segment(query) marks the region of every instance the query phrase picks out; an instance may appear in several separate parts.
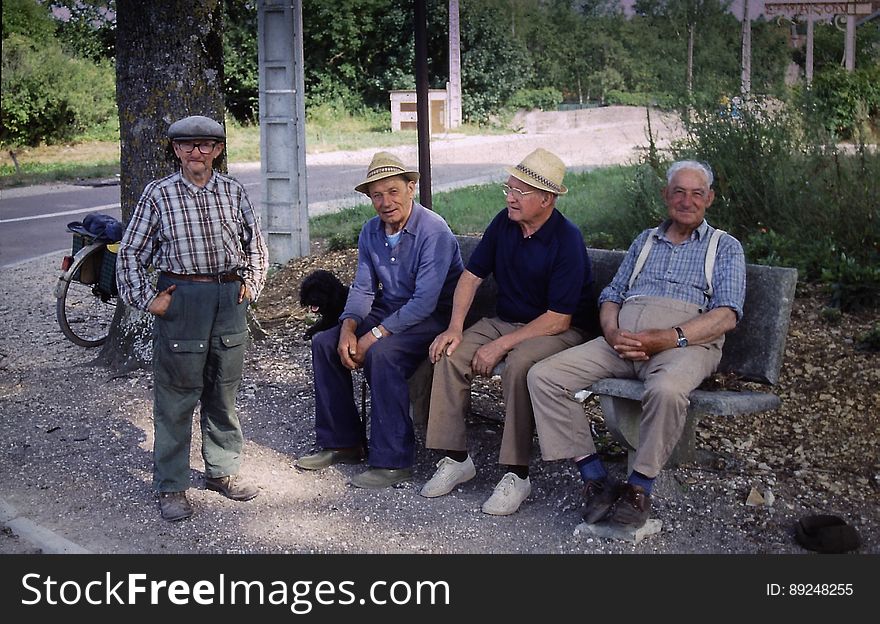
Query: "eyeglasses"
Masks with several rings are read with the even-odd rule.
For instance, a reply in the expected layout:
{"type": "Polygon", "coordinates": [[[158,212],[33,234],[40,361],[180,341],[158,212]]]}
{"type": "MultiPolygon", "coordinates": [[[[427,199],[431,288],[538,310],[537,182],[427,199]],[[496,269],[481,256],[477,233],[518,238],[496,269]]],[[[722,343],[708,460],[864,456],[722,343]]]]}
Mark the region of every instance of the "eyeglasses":
{"type": "Polygon", "coordinates": [[[201,143],[197,143],[190,141],[175,141],[175,144],[183,151],[190,154],[196,147],[201,154],[209,154],[213,151],[217,144],[216,141],[201,143]]]}
{"type": "Polygon", "coordinates": [[[516,198],[521,198],[525,196],[533,193],[538,191],[523,191],[519,189],[510,186],[506,184],[501,184],[502,190],[505,197],[512,193],[513,193],[516,198]]]}

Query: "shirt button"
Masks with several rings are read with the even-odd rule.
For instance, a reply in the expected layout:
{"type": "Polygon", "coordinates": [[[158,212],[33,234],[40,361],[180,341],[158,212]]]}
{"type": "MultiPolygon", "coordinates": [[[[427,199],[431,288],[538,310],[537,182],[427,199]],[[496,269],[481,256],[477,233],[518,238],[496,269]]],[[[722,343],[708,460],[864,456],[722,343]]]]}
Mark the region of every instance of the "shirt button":
{"type": "Polygon", "coordinates": [[[394,258],[393,256],[391,259],[392,262],[395,262],[396,260],[395,256],[394,258]]]}

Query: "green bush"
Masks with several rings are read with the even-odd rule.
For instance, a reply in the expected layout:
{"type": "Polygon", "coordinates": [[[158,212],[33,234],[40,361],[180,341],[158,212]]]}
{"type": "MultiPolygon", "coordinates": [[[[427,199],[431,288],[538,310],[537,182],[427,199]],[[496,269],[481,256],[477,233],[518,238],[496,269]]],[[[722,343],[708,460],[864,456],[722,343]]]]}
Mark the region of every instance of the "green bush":
{"type": "Polygon", "coordinates": [[[557,106],[563,101],[563,95],[558,89],[551,87],[546,87],[537,89],[522,89],[516,92],[508,101],[507,107],[515,110],[522,109],[528,110],[537,109],[548,111],[556,110],[557,106]]]}
{"type": "Polygon", "coordinates": [[[96,63],[67,56],[56,43],[50,43],[37,48],[26,38],[13,34],[2,41],[2,79],[0,143],[16,145],[36,145],[41,142],[54,143],[69,140],[95,127],[109,123],[116,116],[115,95],[115,73],[109,63],[96,63]]]}
{"type": "Polygon", "coordinates": [[[826,130],[835,135],[845,138],[867,136],[871,122],[876,126],[880,121],[880,64],[875,63],[851,72],[838,68],[827,69],[817,74],[812,85],[812,89],[804,92],[804,98],[808,105],[812,104],[820,122],[826,130]]]}

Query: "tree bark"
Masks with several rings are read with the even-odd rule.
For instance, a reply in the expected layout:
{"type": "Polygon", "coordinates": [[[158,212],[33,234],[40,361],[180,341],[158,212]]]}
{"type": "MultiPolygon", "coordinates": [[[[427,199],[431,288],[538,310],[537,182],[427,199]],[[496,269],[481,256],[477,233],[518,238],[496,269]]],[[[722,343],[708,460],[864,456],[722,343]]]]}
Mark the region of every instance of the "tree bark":
{"type": "MultiPolygon", "coordinates": [[[[170,174],[178,169],[179,164],[170,152],[166,132],[172,122],[189,115],[204,115],[224,123],[222,26],[223,14],[222,0],[117,0],[117,39],[116,43],[117,97],[120,125],[121,153],[121,201],[123,221],[127,225],[143,189],[150,181],[170,174]]],[[[119,304],[109,337],[98,358],[99,362],[118,370],[146,367],[152,359],[152,316],[119,304]]],[[[225,154],[214,166],[225,170],[225,154]]]]}

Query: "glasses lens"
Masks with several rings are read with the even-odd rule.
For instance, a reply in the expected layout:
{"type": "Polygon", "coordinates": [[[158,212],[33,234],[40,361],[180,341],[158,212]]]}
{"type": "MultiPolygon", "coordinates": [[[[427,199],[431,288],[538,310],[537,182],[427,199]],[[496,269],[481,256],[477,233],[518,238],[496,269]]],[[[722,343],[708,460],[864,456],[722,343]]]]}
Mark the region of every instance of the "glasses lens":
{"type": "Polygon", "coordinates": [[[189,141],[181,141],[176,143],[180,149],[187,153],[191,152],[197,147],[201,154],[210,154],[213,150],[217,142],[197,143],[189,141]]]}

